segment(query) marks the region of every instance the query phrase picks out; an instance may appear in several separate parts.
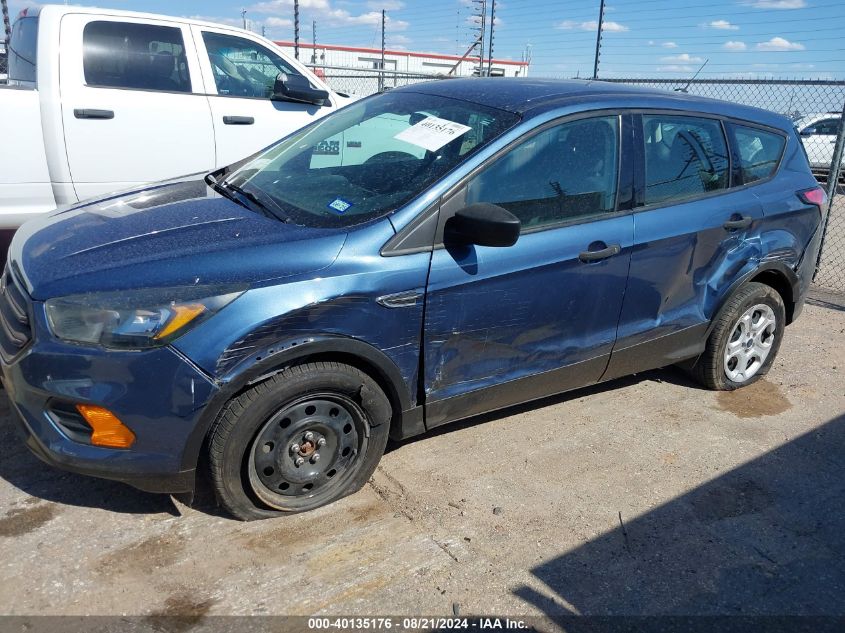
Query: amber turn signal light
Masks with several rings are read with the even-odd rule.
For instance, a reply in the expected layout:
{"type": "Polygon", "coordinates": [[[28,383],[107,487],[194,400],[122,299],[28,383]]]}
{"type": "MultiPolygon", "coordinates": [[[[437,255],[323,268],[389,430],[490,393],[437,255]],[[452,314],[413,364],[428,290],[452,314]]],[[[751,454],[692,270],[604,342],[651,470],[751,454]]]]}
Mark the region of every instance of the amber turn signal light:
{"type": "Polygon", "coordinates": [[[93,445],[112,448],[128,448],[135,442],[135,434],[127,427],[111,412],[105,408],[93,405],[77,404],[76,408],[93,430],[90,440],[93,445]]]}

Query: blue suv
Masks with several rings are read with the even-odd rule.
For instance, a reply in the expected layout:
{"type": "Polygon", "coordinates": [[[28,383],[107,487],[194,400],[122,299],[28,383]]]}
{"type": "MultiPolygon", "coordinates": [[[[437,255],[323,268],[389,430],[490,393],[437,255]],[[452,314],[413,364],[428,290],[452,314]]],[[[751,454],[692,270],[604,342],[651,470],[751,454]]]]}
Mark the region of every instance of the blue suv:
{"type": "Polygon", "coordinates": [[[357,490],[369,479],[390,437],[400,440],[459,419],[652,368],[680,364],[709,389],[732,390],[759,380],[772,366],[787,325],[798,317],[814,270],[824,200],[790,120],[767,111],[700,98],[594,82],[476,79],[421,84],[364,99],[310,125],[244,161],[210,174],[183,178],[61,209],[18,230],[0,288],[0,353],[5,386],[29,448],[46,462],[72,471],[119,480],[153,492],[191,492],[199,472],[208,477],[222,506],[243,520],[314,509],[357,490]]]}

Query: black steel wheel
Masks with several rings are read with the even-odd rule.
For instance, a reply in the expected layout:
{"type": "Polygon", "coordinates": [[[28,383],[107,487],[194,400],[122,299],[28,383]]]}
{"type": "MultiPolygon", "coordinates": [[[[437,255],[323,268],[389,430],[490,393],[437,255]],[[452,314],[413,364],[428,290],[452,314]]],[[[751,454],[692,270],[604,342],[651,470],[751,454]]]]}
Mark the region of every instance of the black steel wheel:
{"type": "Polygon", "coordinates": [[[317,362],[290,367],[232,399],[218,417],[209,434],[208,453],[212,485],[219,501],[234,516],[247,520],[316,509],[358,490],[371,476],[386,446],[392,412],[389,400],[373,379],[356,368],[335,362],[317,362]]]}
{"type": "Polygon", "coordinates": [[[361,464],[358,456],[366,452],[368,440],[365,414],[353,400],[339,394],[324,393],[303,397],[286,406],[271,417],[257,435],[250,451],[249,479],[252,490],[262,501],[271,507],[283,510],[292,497],[311,496],[332,496],[333,490],[342,486],[361,464]]]}

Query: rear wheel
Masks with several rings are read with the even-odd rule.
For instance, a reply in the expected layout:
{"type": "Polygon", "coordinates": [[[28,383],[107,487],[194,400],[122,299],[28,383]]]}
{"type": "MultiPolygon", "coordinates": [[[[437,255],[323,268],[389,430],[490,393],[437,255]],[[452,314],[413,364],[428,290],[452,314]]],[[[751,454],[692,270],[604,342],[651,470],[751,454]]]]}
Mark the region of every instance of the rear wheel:
{"type": "Polygon", "coordinates": [[[320,362],[291,367],[231,400],[215,424],[209,437],[209,458],[213,486],[220,503],[234,516],[247,520],[315,509],[357,491],[371,476],[384,450],[388,435],[391,410],[388,398],[371,378],[354,367],[340,363],[320,362]]]}
{"type": "Polygon", "coordinates": [[[716,390],[733,390],[755,382],[767,374],[775,359],[781,343],[785,325],[785,308],[780,294],[768,285],[752,282],[739,289],[728,301],[718,314],[704,352],[692,369],[693,376],[706,387],[716,390]]]}

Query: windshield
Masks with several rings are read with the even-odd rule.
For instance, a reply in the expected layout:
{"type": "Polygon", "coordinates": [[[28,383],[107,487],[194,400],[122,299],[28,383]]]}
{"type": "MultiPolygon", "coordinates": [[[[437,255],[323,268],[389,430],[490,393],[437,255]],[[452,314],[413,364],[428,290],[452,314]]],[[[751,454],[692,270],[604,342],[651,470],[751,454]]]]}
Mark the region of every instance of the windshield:
{"type": "Polygon", "coordinates": [[[403,205],[518,121],[517,115],[468,102],[412,92],[399,92],[379,95],[348,106],[280,142],[230,175],[224,185],[232,185],[260,199],[271,199],[275,209],[282,212],[290,222],[316,227],[340,227],[353,225],[388,214],[403,205]]]}

